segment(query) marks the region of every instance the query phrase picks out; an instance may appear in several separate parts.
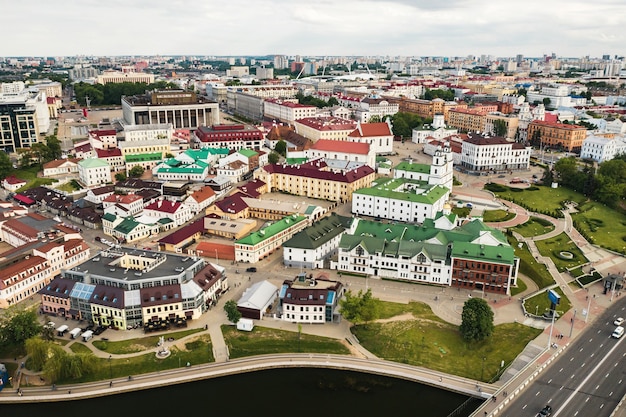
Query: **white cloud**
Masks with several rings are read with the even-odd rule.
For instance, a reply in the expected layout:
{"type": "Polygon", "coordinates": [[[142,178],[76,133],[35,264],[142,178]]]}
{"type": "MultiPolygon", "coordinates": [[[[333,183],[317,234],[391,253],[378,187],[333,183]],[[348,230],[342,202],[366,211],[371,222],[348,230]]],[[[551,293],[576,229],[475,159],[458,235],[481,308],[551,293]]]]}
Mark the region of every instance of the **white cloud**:
{"type": "Polygon", "coordinates": [[[553,51],[562,56],[572,56],[612,54],[625,55],[626,2],[622,0],[597,0],[593,2],[578,0],[536,0],[495,2],[491,0],[345,0],[338,2],[334,0],[236,0],[217,2],[202,2],[187,0],[90,0],[63,2],[32,0],[28,2],[13,2],[3,8],[3,23],[0,27],[0,56],[111,55],[143,54],[244,55],[276,53],[310,55],[458,55],[479,54],[540,56],[553,51]]]}

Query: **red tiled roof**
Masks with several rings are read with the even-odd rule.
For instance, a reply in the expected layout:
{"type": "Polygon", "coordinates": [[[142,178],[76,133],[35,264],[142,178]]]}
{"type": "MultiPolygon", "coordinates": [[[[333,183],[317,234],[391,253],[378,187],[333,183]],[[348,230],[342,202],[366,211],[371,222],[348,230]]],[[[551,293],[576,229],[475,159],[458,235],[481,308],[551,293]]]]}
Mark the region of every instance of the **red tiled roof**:
{"type": "Polygon", "coordinates": [[[327,131],[348,130],[355,129],[356,123],[350,120],[345,119],[336,117],[311,117],[307,118],[298,119],[296,122],[309,127],[315,129],[319,131],[327,131]]]}
{"type": "Polygon", "coordinates": [[[204,220],[205,219],[201,218],[197,220],[184,226],[172,233],[162,238],[158,241],[160,243],[177,244],[187,239],[196,234],[204,231],[204,220]]]}
{"type": "Polygon", "coordinates": [[[174,213],[178,210],[182,203],[168,200],[158,200],[145,207],[146,210],[152,210],[161,212],[170,213],[170,214],[174,213]]]}
{"type": "Polygon", "coordinates": [[[505,138],[497,136],[484,136],[480,134],[476,134],[468,133],[468,137],[465,142],[477,145],[490,145],[507,144],[511,144],[512,142],[507,141],[505,138]]]}
{"type": "Polygon", "coordinates": [[[120,149],[118,148],[112,148],[110,149],[96,149],[96,153],[98,158],[117,157],[121,157],[122,153],[120,149]]]}
{"type": "Polygon", "coordinates": [[[206,186],[195,192],[190,195],[191,199],[192,198],[198,203],[206,200],[216,195],[215,194],[214,190],[210,187],[206,186]]]}
{"type": "Polygon", "coordinates": [[[91,144],[85,144],[74,148],[76,152],[87,152],[92,150],[92,148],[91,144]]]}
{"type": "Polygon", "coordinates": [[[54,249],[59,247],[62,246],[62,245],[56,242],[50,242],[46,244],[37,248],[37,251],[44,253],[47,253],[54,249]]]}
{"type": "MultiPolygon", "coordinates": [[[[370,166],[362,166],[346,172],[336,172],[321,170],[322,166],[318,167],[316,165],[319,161],[312,161],[310,162],[299,166],[295,165],[269,164],[263,167],[267,172],[288,175],[298,176],[331,181],[340,182],[352,183],[375,172],[370,166]]],[[[323,165],[326,166],[325,162],[323,165]]]]}
{"type": "Polygon", "coordinates": [[[135,194],[121,195],[115,194],[114,194],[107,196],[103,201],[103,202],[107,202],[125,204],[129,204],[135,201],[144,199],[140,196],[135,194]]]}
{"type": "Polygon", "coordinates": [[[55,168],[60,166],[67,162],[68,162],[76,164],[82,159],[72,158],[68,158],[70,159],[59,159],[51,161],[43,165],[43,168],[46,169],[55,168]]]}
{"type": "Polygon", "coordinates": [[[360,154],[367,155],[370,149],[370,145],[366,143],[361,143],[349,141],[343,141],[320,139],[312,145],[310,149],[316,150],[327,151],[332,151],[346,153],[360,154]]]}
{"type": "Polygon", "coordinates": [[[24,184],[28,183],[26,182],[28,181],[24,180],[18,178],[14,176],[9,176],[4,179],[4,181],[7,183],[11,185],[24,184]]]}
{"type": "Polygon", "coordinates": [[[248,207],[246,203],[241,198],[246,196],[240,192],[238,192],[232,195],[231,195],[216,203],[215,204],[222,212],[230,214],[235,214],[240,212],[248,207]]]}
{"type": "Polygon", "coordinates": [[[364,123],[359,126],[352,132],[347,137],[361,137],[384,136],[394,136],[388,124],[384,122],[380,122],[378,123],[364,123]]]}
{"type": "MultiPolygon", "coordinates": [[[[5,279],[10,278],[20,273],[36,266],[47,262],[45,258],[38,256],[31,256],[27,259],[24,259],[16,263],[7,266],[3,268],[2,275],[5,279]]],[[[0,289],[5,289],[7,287],[3,278],[0,281],[0,289]]],[[[27,279],[31,277],[29,275],[23,279],[27,279]]]]}
{"type": "Polygon", "coordinates": [[[38,230],[23,223],[18,219],[11,219],[6,221],[2,227],[4,229],[8,228],[13,230],[29,238],[37,238],[38,230]]]}

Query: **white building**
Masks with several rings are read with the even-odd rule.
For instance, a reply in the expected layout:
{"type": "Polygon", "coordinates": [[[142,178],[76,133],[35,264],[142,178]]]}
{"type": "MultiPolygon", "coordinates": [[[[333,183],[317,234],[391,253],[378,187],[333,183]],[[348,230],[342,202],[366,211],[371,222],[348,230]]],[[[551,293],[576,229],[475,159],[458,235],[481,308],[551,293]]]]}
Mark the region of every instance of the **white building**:
{"type": "Polygon", "coordinates": [[[433,139],[438,140],[442,139],[451,135],[456,135],[459,131],[455,128],[450,128],[446,127],[443,114],[435,114],[431,125],[425,125],[421,128],[414,128],[412,131],[412,143],[424,144],[433,139]]]}
{"type": "Polygon", "coordinates": [[[144,215],[160,219],[170,218],[175,224],[175,226],[180,226],[192,218],[193,214],[190,207],[183,203],[167,200],[157,200],[144,208],[144,215]]]}
{"type": "Polygon", "coordinates": [[[265,118],[274,120],[289,124],[293,124],[295,120],[316,116],[317,107],[313,106],[299,104],[297,99],[266,99],[263,103],[263,110],[265,118]]]}
{"type": "Polygon", "coordinates": [[[117,133],[115,129],[109,129],[107,130],[93,130],[89,131],[89,141],[93,149],[111,149],[117,147],[117,133]]]}
{"type": "Polygon", "coordinates": [[[47,178],[62,175],[69,175],[78,173],[78,164],[79,160],[71,158],[69,159],[60,159],[51,161],[43,165],[43,176],[47,178]]]}
{"type": "Polygon", "coordinates": [[[446,147],[437,151],[434,156],[432,165],[418,164],[410,162],[403,162],[394,169],[393,178],[380,178],[374,182],[372,186],[367,188],[362,188],[354,192],[352,198],[352,212],[356,215],[363,215],[411,223],[421,223],[426,219],[434,218],[438,212],[442,211],[452,191],[453,179],[453,167],[451,148],[446,147]]]}
{"type": "MultiPolygon", "coordinates": [[[[319,159],[322,158],[326,160],[335,160],[345,162],[352,162],[367,165],[375,169],[376,159],[376,155],[369,144],[349,141],[342,141],[319,139],[310,148],[298,153],[309,160],[319,159]]],[[[297,157],[295,153],[290,152],[288,157],[297,157]]]]}
{"type": "Polygon", "coordinates": [[[590,134],[583,142],[580,157],[582,159],[590,159],[600,163],[614,159],[617,155],[626,153],[626,137],[613,134],[590,134]]]}
{"type": "Polygon", "coordinates": [[[378,155],[388,155],[393,153],[393,147],[394,145],[391,121],[388,117],[386,122],[372,123],[357,123],[356,129],[351,132],[347,137],[347,140],[369,144],[372,151],[378,155]]]}
{"type": "Polygon", "coordinates": [[[84,159],[78,162],[78,168],[79,180],[87,187],[93,187],[113,182],[112,181],[111,172],[111,168],[107,162],[101,159],[95,158],[87,158],[89,159],[84,159]]]}
{"type": "Polygon", "coordinates": [[[358,121],[362,123],[368,123],[373,116],[377,116],[379,120],[383,120],[387,116],[391,116],[395,114],[399,111],[399,103],[391,103],[385,99],[374,96],[372,97],[367,97],[361,100],[359,106],[355,112],[358,121]]]}
{"type": "Polygon", "coordinates": [[[461,167],[466,170],[476,172],[483,172],[485,173],[512,170],[528,170],[530,165],[530,159],[532,148],[521,143],[508,141],[501,137],[492,137],[485,135],[468,133],[467,138],[462,144],[461,167]]]}
{"type": "Polygon", "coordinates": [[[112,70],[105,70],[103,73],[97,76],[96,81],[98,84],[117,83],[129,82],[134,83],[138,83],[153,84],[155,80],[154,74],[149,73],[123,72],[112,70]]]}

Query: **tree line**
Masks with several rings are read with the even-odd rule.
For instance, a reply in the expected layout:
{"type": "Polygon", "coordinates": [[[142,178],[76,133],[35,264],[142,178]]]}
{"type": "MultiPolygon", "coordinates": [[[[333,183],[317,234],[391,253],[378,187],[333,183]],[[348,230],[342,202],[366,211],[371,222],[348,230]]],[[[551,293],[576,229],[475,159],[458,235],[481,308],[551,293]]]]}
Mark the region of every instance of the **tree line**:
{"type": "Polygon", "coordinates": [[[120,105],[122,96],[128,96],[144,94],[147,91],[157,89],[165,89],[170,88],[175,89],[179,88],[174,84],[163,81],[159,81],[151,84],[143,83],[122,82],[124,83],[90,84],[82,82],[74,84],[74,90],[77,102],[81,105],[86,105],[86,97],[89,96],[90,105],[120,105]]]}

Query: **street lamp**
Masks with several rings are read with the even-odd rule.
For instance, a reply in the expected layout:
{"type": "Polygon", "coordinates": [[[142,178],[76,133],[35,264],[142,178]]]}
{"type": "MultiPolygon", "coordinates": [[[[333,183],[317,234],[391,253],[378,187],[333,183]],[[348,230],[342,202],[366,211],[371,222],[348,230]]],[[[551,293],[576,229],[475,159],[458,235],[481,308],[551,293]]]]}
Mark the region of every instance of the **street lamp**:
{"type": "Polygon", "coordinates": [[[110,354],[108,358],[110,374],[110,379],[112,379],[112,365],[111,363],[112,357],[110,354]]]}

